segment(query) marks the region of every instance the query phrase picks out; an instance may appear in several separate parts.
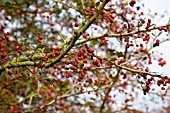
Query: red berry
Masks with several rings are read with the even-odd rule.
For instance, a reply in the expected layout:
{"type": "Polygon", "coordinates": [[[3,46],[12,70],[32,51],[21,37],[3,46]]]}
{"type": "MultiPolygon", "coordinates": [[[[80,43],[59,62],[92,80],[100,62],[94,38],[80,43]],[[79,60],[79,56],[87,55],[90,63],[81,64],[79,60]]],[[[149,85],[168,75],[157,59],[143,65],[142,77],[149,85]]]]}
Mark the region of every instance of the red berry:
{"type": "Polygon", "coordinates": [[[132,1],[128,4],[132,7],[134,6],[135,3],[136,5],[136,0],[130,0],[132,1]]]}
{"type": "Polygon", "coordinates": [[[43,38],[42,34],[39,38],[41,41],[43,38]]]}
{"type": "Polygon", "coordinates": [[[132,23],[131,26],[134,27],[134,23],[132,23]]]}
{"type": "Polygon", "coordinates": [[[7,35],[10,35],[10,32],[7,32],[7,35]]]}
{"type": "Polygon", "coordinates": [[[71,63],[67,60],[64,62],[67,64],[71,63]]]}
{"type": "Polygon", "coordinates": [[[71,66],[70,69],[75,70],[75,67],[73,66],[71,66]]]}
{"type": "Polygon", "coordinates": [[[83,36],[82,34],[83,38],[88,39],[88,34],[83,34],[83,36]]]}
{"type": "Polygon", "coordinates": [[[55,53],[53,53],[52,56],[54,59],[56,57],[55,53]]]}
{"type": "Polygon", "coordinates": [[[74,30],[74,34],[78,34],[78,30],[74,30]]]}
{"type": "Polygon", "coordinates": [[[56,51],[55,54],[57,56],[61,53],[58,51],[56,51]]]}
{"type": "Polygon", "coordinates": [[[17,76],[17,78],[22,78],[22,74],[20,72],[17,76]]]}
{"type": "Polygon", "coordinates": [[[61,49],[58,47],[52,48],[56,51],[59,51],[61,49]]]}
{"type": "Polygon", "coordinates": [[[7,53],[5,53],[2,55],[1,56],[2,59],[6,57],[7,55],[7,53]]]}
{"type": "Polygon", "coordinates": [[[76,21],[74,26],[77,27],[79,26],[79,23],[77,22],[76,21]]]}
{"type": "Polygon", "coordinates": [[[163,87],[160,88],[163,90],[165,90],[165,88],[163,87]]]}
{"type": "Polygon", "coordinates": [[[40,67],[44,67],[45,65],[46,64],[42,63],[41,62],[40,67]]]}
{"type": "Polygon", "coordinates": [[[89,46],[87,51],[90,53],[93,53],[95,51],[90,47],[89,46]]]}
{"type": "Polygon", "coordinates": [[[107,32],[103,35],[108,36],[110,34],[107,32]]]}
{"type": "Polygon", "coordinates": [[[3,17],[7,20],[8,20],[8,16],[3,17]]]}
{"type": "Polygon", "coordinates": [[[9,75],[12,75],[12,71],[10,69],[8,72],[9,75]]]}
{"type": "Polygon", "coordinates": [[[56,36],[51,37],[54,39],[56,39],[56,36]]]}
{"type": "Polygon", "coordinates": [[[58,110],[59,110],[58,106],[55,106],[55,109],[58,110]]]}
{"type": "Polygon", "coordinates": [[[127,28],[127,24],[124,24],[123,27],[126,28],[127,28]]]}
{"type": "Polygon", "coordinates": [[[1,25],[1,29],[4,29],[6,27],[3,25],[1,25]]]}
{"type": "Polygon", "coordinates": [[[125,102],[126,103],[130,100],[128,99],[126,99],[125,102]]]}
{"type": "Polygon", "coordinates": [[[38,12],[38,8],[35,8],[34,12],[36,12],[34,13],[38,12]]]}

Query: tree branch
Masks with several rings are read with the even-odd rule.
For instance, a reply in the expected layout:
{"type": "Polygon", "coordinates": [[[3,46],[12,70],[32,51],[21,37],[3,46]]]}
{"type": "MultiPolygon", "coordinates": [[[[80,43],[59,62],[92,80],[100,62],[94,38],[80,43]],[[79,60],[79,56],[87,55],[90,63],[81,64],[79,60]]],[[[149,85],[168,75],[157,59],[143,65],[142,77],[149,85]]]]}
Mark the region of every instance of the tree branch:
{"type": "MultiPolygon", "coordinates": [[[[75,44],[75,40],[76,41],[74,37],[74,42],[72,41],[65,51],[58,56],[55,60],[51,60],[54,62],[50,63],[46,63],[46,65],[44,66],[48,67],[52,66],[52,65],[61,60],[64,55],[68,53],[67,52],[73,47],[73,43],[76,46],[87,42],[90,41],[103,38],[110,38],[124,36],[131,36],[131,34],[137,34],[141,32],[146,32],[151,31],[157,29],[159,28],[157,27],[165,27],[170,26],[170,24],[167,25],[154,27],[149,29],[142,30],[130,33],[124,34],[110,34],[107,36],[103,35],[89,38],[89,39],[81,41],[75,44]]],[[[25,56],[21,57],[20,57],[17,59],[19,66],[34,66],[35,64],[34,62],[30,61],[29,57],[25,56]],[[21,62],[23,63],[20,63],[21,62]]],[[[0,67],[0,75],[7,67],[7,69],[16,67],[17,66],[15,60],[12,61],[6,64],[2,67],[0,67]]],[[[41,54],[34,54],[32,57],[33,60],[41,60],[44,56],[41,54]]],[[[65,44],[70,42],[71,41],[69,38],[69,40],[65,42],[65,43],[60,46],[61,49],[64,45],[65,44]]],[[[82,28],[86,29],[84,30],[81,31],[85,31],[87,28],[87,26],[82,28]]],[[[81,35],[79,31],[79,36],[81,35]]],[[[48,54],[50,55],[53,53],[48,54]]],[[[78,38],[77,35],[76,37],[78,38]]]]}
{"type": "Polygon", "coordinates": [[[110,0],[104,0],[104,2],[99,6],[98,10],[90,20],[78,31],[77,35],[73,35],[74,38],[73,39],[67,47],[56,59],[52,60],[52,62],[45,65],[45,67],[48,67],[46,68],[53,66],[53,65],[61,60],[65,54],[67,54],[68,51],[73,47],[75,43],[82,34],[82,33],[86,31],[86,29],[90,28],[89,27],[96,19],[101,12],[104,7],[110,0]]]}

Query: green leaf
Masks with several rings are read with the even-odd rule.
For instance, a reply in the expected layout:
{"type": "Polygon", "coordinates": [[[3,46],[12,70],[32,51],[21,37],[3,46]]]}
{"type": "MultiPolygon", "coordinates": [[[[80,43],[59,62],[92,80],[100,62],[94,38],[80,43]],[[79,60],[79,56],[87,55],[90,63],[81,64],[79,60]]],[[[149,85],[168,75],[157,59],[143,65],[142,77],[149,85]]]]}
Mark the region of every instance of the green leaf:
{"type": "Polygon", "coordinates": [[[25,68],[23,68],[21,73],[22,75],[22,79],[25,80],[26,80],[27,76],[27,72],[25,68]]]}
{"type": "Polygon", "coordinates": [[[116,56],[119,57],[123,57],[125,55],[123,54],[125,53],[116,51],[116,56]]]}
{"type": "Polygon", "coordinates": [[[23,72],[22,73],[22,79],[25,80],[26,80],[27,76],[27,74],[23,72]]]}
{"type": "Polygon", "coordinates": [[[108,51],[109,51],[111,55],[115,55],[116,51],[117,50],[112,49],[108,49],[108,51]]]}
{"type": "Polygon", "coordinates": [[[9,2],[6,2],[5,5],[7,7],[11,7],[13,5],[9,2]]]}
{"type": "Polygon", "coordinates": [[[44,48],[46,46],[42,44],[38,44],[37,47],[38,48],[44,48]]]}
{"type": "Polygon", "coordinates": [[[110,53],[112,56],[123,57],[124,55],[124,53],[122,52],[117,51],[113,49],[108,49],[110,53]]]}
{"type": "Polygon", "coordinates": [[[46,49],[45,48],[44,53],[48,53],[53,52],[53,49],[48,50],[46,49]]]}
{"type": "Polygon", "coordinates": [[[142,60],[142,61],[147,59],[146,55],[142,60]]]}

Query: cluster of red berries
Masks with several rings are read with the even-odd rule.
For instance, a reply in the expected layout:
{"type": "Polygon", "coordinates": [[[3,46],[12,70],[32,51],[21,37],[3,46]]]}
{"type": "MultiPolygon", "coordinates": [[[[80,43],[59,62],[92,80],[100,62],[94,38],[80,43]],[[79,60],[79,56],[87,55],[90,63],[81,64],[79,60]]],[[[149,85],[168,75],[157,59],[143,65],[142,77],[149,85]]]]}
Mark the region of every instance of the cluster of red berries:
{"type": "Polygon", "coordinates": [[[21,80],[22,78],[22,74],[20,73],[18,73],[16,77],[17,79],[21,80]]]}
{"type": "Polygon", "coordinates": [[[167,29],[161,26],[159,26],[158,29],[159,31],[163,31],[167,32],[168,31],[168,27],[167,29]]]}
{"type": "Polygon", "coordinates": [[[51,56],[54,58],[60,54],[59,50],[60,52],[60,48],[58,46],[52,49],[56,51],[54,52],[53,52],[51,56]]]}
{"type": "Polygon", "coordinates": [[[80,76],[79,76],[77,80],[80,82],[85,76],[85,72],[82,72],[80,76]]]}
{"type": "Polygon", "coordinates": [[[2,60],[2,62],[4,62],[8,60],[7,55],[7,53],[3,53],[1,56],[2,60]]]}
{"type": "Polygon", "coordinates": [[[100,43],[99,46],[100,48],[103,44],[104,46],[108,45],[108,40],[104,38],[105,39],[100,39],[100,43]]]}
{"type": "MultiPolygon", "coordinates": [[[[3,43],[1,44],[0,45],[0,52],[4,52],[4,49],[3,49],[5,45],[3,43]]],[[[3,38],[0,38],[0,42],[1,40],[3,38]]]]}
{"type": "Polygon", "coordinates": [[[158,38],[155,43],[154,42],[153,47],[159,46],[160,44],[160,40],[158,38]]]}
{"type": "Polygon", "coordinates": [[[69,72],[66,72],[66,77],[69,78],[69,77],[73,77],[73,74],[69,72]]]}
{"type": "Polygon", "coordinates": [[[100,67],[100,63],[99,60],[93,60],[93,65],[98,66],[96,67],[100,67]]]}
{"type": "Polygon", "coordinates": [[[2,84],[1,88],[3,89],[7,89],[9,84],[10,83],[6,82],[2,84]]]}
{"type": "Polygon", "coordinates": [[[40,34],[38,42],[42,43],[40,42],[42,42],[44,37],[41,35],[40,34]]]}
{"type": "Polygon", "coordinates": [[[157,81],[157,85],[160,86],[161,84],[165,86],[166,86],[165,78],[161,78],[161,79],[157,81]]]}
{"type": "Polygon", "coordinates": [[[1,24],[0,31],[4,31],[3,30],[5,27],[6,26],[2,25],[1,24]]]}
{"type": "Polygon", "coordinates": [[[49,54],[47,54],[43,57],[43,61],[47,61],[49,57],[49,54]]]}
{"type": "Polygon", "coordinates": [[[136,5],[136,0],[131,0],[129,4],[132,8],[134,5],[135,3],[136,5]]]}
{"type": "Polygon", "coordinates": [[[166,63],[167,62],[162,59],[164,58],[159,58],[158,61],[160,66],[163,67],[166,63]]]}
{"type": "Polygon", "coordinates": [[[121,59],[116,63],[119,65],[122,63],[126,61],[126,59],[121,59]]]}
{"type": "Polygon", "coordinates": [[[59,102],[58,105],[55,106],[56,111],[57,110],[62,110],[67,109],[72,105],[67,105],[61,102],[59,102]]]}
{"type": "Polygon", "coordinates": [[[88,39],[89,34],[86,34],[86,33],[82,35],[84,37],[82,38],[88,39]]]}
{"type": "Polygon", "coordinates": [[[38,8],[35,8],[34,11],[36,14],[38,12],[38,8]]]}
{"type": "Polygon", "coordinates": [[[149,93],[150,88],[151,90],[150,86],[151,82],[146,82],[146,86],[143,87],[143,92],[145,96],[148,91],[149,93]]]}
{"type": "Polygon", "coordinates": [[[151,26],[151,20],[149,18],[148,20],[146,29],[150,28],[151,26]]]}
{"type": "Polygon", "coordinates": [[[19,53],[21,53],[22,48],[22,44],[21,44],[17,45],[17,46],[15,50],[19,53]]]}
{"type": "Polygon", "coordinates": [[[150,40],[150,36],[151,35],[147,34],[146,35],[143,39],[143,41],[149,41],[150,40]]]}
{"type": "MultiPolygon", "coordinates": [[[[56,47],[52,49],[55,50],[51,55],[52,58],[54,58],[60,54],[59,50],[61,49],[59,47],[56,47]]],[[[50,56],[49,54],[46,54],[43,58],[42,60],[45,61],[47,61],[50,56]]],[[[40,67],[44,67],[45,65],[45,63],[43,61],[41,64],[40,62],[40,67]]]]}
{"type": "MultiPolygon", "coordinates": [[[[5,40],[8,42],[10,41],[9,34],[10,36],[10,32],[4,33],[4,36],[1,37],[0,40],[0,41],[5,40]]],[[[2,27],[2,26],[1,25],[1,27],[2,27]]]]}

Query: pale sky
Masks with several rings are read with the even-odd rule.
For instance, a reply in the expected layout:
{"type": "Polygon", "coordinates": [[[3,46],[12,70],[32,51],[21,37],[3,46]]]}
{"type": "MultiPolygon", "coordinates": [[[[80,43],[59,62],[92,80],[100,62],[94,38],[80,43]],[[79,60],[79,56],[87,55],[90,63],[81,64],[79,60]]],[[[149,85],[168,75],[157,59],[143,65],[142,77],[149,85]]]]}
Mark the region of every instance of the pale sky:
{"type": "MultiPolygon", "coordinates": [[[[163,25],[167,24],[168,21],[170,17],[170,0],[143,0],[143,1],[145,5],[146,11],[149,9],[151,9],[152,12],[158,12],[160,14],[165,14],[165,10],[166,12],[167,10],[168,14],[166,14],[166,16],[159,21],[158,25],[163,25]]],[[[166,60],[167,64],[166,66],[162,67],[158,66],[156,62],[152,64],[154,65],[153,68],[154,71],[159,72],[170,75],[170,41],[168,42],[167,42],[163,44],[161,44],[158,48],[157,46],[156,50],[163,53],[163,58],[166,60]]],[[[164,36],[158,38],[160,38],[160,39],[164,36]]],[[[156,23],[158,21],[157,19],[156,23]]],[[[170,35],[169,38],[170,40],[170,35]]]]}

